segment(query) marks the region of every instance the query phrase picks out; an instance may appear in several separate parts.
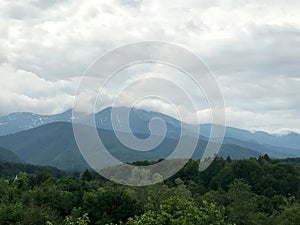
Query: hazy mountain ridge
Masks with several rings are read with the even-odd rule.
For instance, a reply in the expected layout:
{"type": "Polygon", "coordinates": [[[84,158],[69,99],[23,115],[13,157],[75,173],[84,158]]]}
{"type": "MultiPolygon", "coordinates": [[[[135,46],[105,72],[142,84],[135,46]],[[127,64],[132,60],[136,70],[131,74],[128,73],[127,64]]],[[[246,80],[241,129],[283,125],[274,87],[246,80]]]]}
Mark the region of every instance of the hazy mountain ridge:
{"type": "MultiPolygon", "coordinates": [[[[71,109],[60,114],[52,115],[41,115],[32,113],[24,112],[13,113],[8,116],[0,117],[0,136],[16,133],[24,130],[28,130],[39,126],[55,122],[72,122],[72,111],[71,109]]],[[[277,145],[288,148],[292,148],[300,150],[300,134],[292,132],[281,135],[276,135],[261,131],[252,132],[234,127],[226,127],[226,132],[225,136],[245,141],[255,142],[263,144],[277,145]]],[[[156,112],[133,108],[130,113],[130,126],[133,132],[142,133],[149,133],[148,125],[150,120],[157,117],[163,118],[163,119],[167,124],[176,128],[181,128],[181,124],[184,129],[188,129],[199,125],[191,125],[184,123],[182,123],[178,120],[170,116],[157,112],[156,112]]],[[[112,129],[112,125],[111,116],[112,108],[109,107],[95,114],[96,127],[103,129],[112,129]]],[[[201,124],[200,134],[209,138],[211,124],[201,124]]],[[[126,107],[115,108],[121,116],[127,109],[126,107]]],[[[84,121],[82,121],[83,125],[84,121]]]]}
{"type": "MultiPolygon", "coordinates": [[[[8,116],[0,118],[0,134],[12,132],[17,134],[0,137],[0,146],[8,148],[12,150],[23,160],[30,163],[44,165],[49,165],[64,169],[69,169],[86,168],[87,165],[80,153],[73,135],[72,124],[70,123],[72,118],[72,111],[69,110],[61,114],[45,116],[29,113],[15,113],[8,116]],[[18,133],[15,133],[22,129],[25,130],[18,133]],[[6,120],[7,125],[3,125],[6,120]]],[[[124,133],[129,132],[124,127],[120,118],[125,115],[128,108],[121,107],[116,109],[117,117],[111,117],[112,108],[107,108],[95,114],[95,119],[96,125],[104,140],[110,149],[111,153],[124,161],[130,162],[143,159],[150,160],[167,157],[174,148],[181,134],[181,126],[183,130],[191,130],[200,129],[200,141],[197,149],[193,157],[200,158],[206,145],[208,138],[210,134],[211,124],[204,124],[199,126],[182,123],[176,119],[161,113],[148,111],[140,109],[132,109],[130,113],[129,120],[130,128],[134,135],[140,138],[145,138],[150,135],[149,122],[154,118],[162,118],[166,123],[166,136],[160,148],[150,151],[146,155],[142,155],[121,145],[113,132],[112,120],[115,122],[120,123],[119,130],[124,133]]],[[[258,155],[267,154],[274,158],[300,157],[300,135],[293,133],[282,136],[272,135],[265,132],[252,132],[245,130],[230,127],[226,127],[224,143],[219,155],[226,158],[229,154],[232,158],[242,158],[257,157],[258,155]]],[[[86,118],[75,121],[80,124],[87,125],[86,118]]],[[[154,124],[154,128],[161,129],[160,124],[154,124]]],[[[189,132],[192,138],[197,138],[196,134],[189,132]]]]}
{"type": "MultiPolygon", "coordinates": [[[[72,122],[72,111],[71,109],[60,114],[52,115],[42,115],[31,113],[13,113],[7,116],[0,117],[0,136],[16,133],[24,130],[28,130],[43,125],[55,122],[72,122]]],[[[300,134],[292,132],[281,135],[276,135],[261,131],[254,132],[232,127],[226,127],[225,137],[237,139],[244,141],[287,148],[295,149],[300,151],[300,134]]],[[[144,133],[149,134],[149,127],[148,129],[149,121],[153,118],[160,117],[166,122],[168,126],[173,127],[173,129],[168,129],[169,135],[171,136],[179,133],[176,129],[183,127],[183,129],[189,129],[199,125],[191,125],[184,123],[182,123],[178,120],[162,113],[133,108],[130,113],[130,127],[134,133],[144,133]]],[[[112,130],[112,125],[111,114],[112,108],[109,107],[95,114],[95,120],[97,128],[112,130]]],[[[200,124],[200,133],[202,136],[209,137],[211,126],[211,124],[200,124]]],[[[115,108],[121,116],[122,112],[128,109],[124,107],[115,108]]],[[[82,120],[81,123],[86,124],[82,120]]]]}
{"type": "MultiPolygon", "coordinates": [[[[27,131],[20,132],[16,134],[4,136],[0,137],[0,146],[5,146],[11,149],[21,158],[25,161],[33,164],[54,166],[61,169],[78,169],[87,168],[88,166],[81,154],[76,144],[71,123],[58,122],[41,126],[27,131]]],[[[109,150],[111,154],[125,162],[133,162],[139,160],[156,160],[167,157],[173,150],[177,144],[177,140],[165,138],[161,145],[155,149],[148,152],[138,152],[127,148],[122,145],[112,131],[99,129],[100,137],[109,150]]],[[[221,149],[219,156],[225,157],[229,156],[234,159],[257,157],[261,154],[260,153],[250,149],[230,144],[224,144],[221,149]]],[[[203,140],[199,140],[195,153],[192,158],[197,159],[201,157],[206,146],[207,142],[203,140]]],[[[84,129],[93,129],[87,127],[84,129]]]]}

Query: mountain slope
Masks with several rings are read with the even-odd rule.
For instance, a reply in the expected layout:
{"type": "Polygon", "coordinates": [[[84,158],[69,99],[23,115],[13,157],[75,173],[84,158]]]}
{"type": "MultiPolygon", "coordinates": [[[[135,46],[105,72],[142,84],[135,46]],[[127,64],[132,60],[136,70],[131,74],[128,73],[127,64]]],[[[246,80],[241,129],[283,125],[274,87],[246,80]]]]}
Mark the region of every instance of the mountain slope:
{"type": "MultiPolygon", "coordinates": [[[[232,144],[257,151],[263,154],[267,153],[272,157],[280,158],[289,157],[300,157],[300,135],[295,133],[291,133],[281,136],[269,134],[265,132],[252,132],[231,127],[226,127],[225,140],[225,144],[232,144]]],[[[176,119],[161,113],[132,108],[129,121],[131,131],[137,136],[150,135],[149,124],[152,119],[158,117],[166,122],[167,131],[166,136],[171,139],[178,139],[180,136],[181,127],[185,130],[200,129],[200,135],[207,138],[210,134],[211,124],[195,125],[191,125],[183,123],[176,119]]],[[[14,133],[54,122],[70,122],[72,117],[72,111],[69,110],[64,113],[50,116],[45,116],[29,113],[14,113],[6,117],[0,118],[0,135],[14,133]]],[[[113,121],[119,124],[118,131],[127,132],[124,121],[125,113],[129,109],[125,107],[114,108],[119,114],[113,117],[111,116],[112,108],[109,107],[93,115],[86,116],[88,117],[95,117],[96,127],[105,130],[113,131],[112,122],[113,121]]],[[[86,118],[85,118],[74,121],[80,124],[88,125],[86,118]]],[[[161,131],[160,123],[153,126],[159,131],[161,131]]]]}
{"type": "MultiPolygon", "coordinates": [[[[226,127],[225,137],[237,139],[243,141],[250,143],[254,143],[262,145],[266,147],[268,146],[272,148],[273,147],[277,148],[276,152],[277,151],[281,149],[277,147],[281,147],[285,149],[288,154],[292,154],[295,155],[300,156],[300,134],[295,133],[291,133],[284,135],[272,135],[268,133],[260,131],[255,132],[251,132],[246,130],[230,127],[226,127]]],[[[209,137],[211,126],[211,124],[202,124],[200,130],[201,128],[201,135],[208,137],[209,137]]]]}
{"type": "Polygon", "coordinates": [[[4,161],[0,161],[0,176],[3,177],[13,177],[17,175],[21,172],[27,173],[28,174],[32,174],[36,175],[42,173],[48,173],[54,176],[60,176],[65,174],[65,173],[54,167],[44,166],[40,166],[27,164],[21,163],[12,162],[4,161]]]}
{"type": "Polygon", "coordinates": [[[73,135],[73,131],[70,123],[53,123],[45,125],[32,129],[20,132],[16,134],[0,137],[1,141],[0,146],[10,147],[14,152],[16,154],[23,159],[28,163],[36,164],[41,165],[49,165],[65,169],[76,169],[87,168],[87,165],[83,159],[77,147],[73,135]]]}
{"type": "Polygon", "coordinates": [[[7,149],[0,147],[0,161],[15,162],[23,162],[15,153],[7,149]]]}
{"type": "MultiPolygon", "coordinates": [[[[13,135],[9,135],[0,137],[0,145],[11,149],[19,156],[27,162],[34,164],[54,166],[61,169],[78,169],[87,168],[88,166],[79,151],[73,133],[72,124],[59,122],[41,126],[36,128],[18,133],[13,135]]],[[[106,147],[109,149],[110,153],[124,162],[133,162],[139,160],[156,160],[167,157],[174,149],[178,142],[176,139],[165,138],[161,144],[156,148],[150,151],[144,152],[135,151],[127,148],[122,145],[112,131],[102,129],[98,131],[106,147]]],[[[221,149],[220,155],[224,157],[230,156],[231,158],[236,159],[253,157],[257,157],[261,154],[256,151],[235,145],[229,144],[231,145],[224,144],[221,149]]],[[[205,140],[201,140],[198,144],[197,148],[192,158],[197,158],[201,157],[205,148],[207,143],[205,140]]],[[[140,137],[147,137],[147,135],[140,134],[140,137]]],[[[88,127],[83,127],[86,129],[92,129],[88,127]]]]}
{"type": "Polygon", "coordinates": [[[60,114],[54,115],[42,115],[31,113],[25,112],[13,113],[7,116],[3,117],[0,118],[0,136],[16,133],[24,130],[28,130],[39,126],[55,122],[71,122],[72,110],[69,110],[65,112],[60,114]]]}
{"type": "Polygon", "coordinates": [[[255,150],[261,153],[262,155],[267,154],[271,157],[274,158],[289,158],[298,157],[300,156],[300,152],[294,149],[285,148],[281,147],[277,147],[268,145],[260,144],[256,142],[249,142],[243,141],[236,139],[228,137],[225,137],[223,143],[226,144],[232,144],[251,149],[255,150]]]}
{"type": "MultiPolygon", "coordinates": [[[[249,131],[231,127],[226,127],[224,140],[226,144],[238,145],[245,148],[260,152],[262,154],[268,154],[272,157],[277,158],[296,157],[300,157],[300,135],[295,133],[291,133],[287,135],[281,136],[272,135],[265,132],[251,132],[249,131]]],[[[141,134],[139,133],[150,135],[149,124],[152,119],[157,117],[162,119],[166,122],[167,130],[167,137],[175,139],[179,137],[181,128],[184,130],[200,130],[201,138],[206,137],[206,141],[209,136],[212,124],[194,125],[183,123],[176,119],[161,113],[142,110],[133,108],[130,113],[129,121],[130,127],[135,135],[141,134]]],[[[111,117],[112,108],[110,107],[100,112],[95,115],[96,127],[112,130],[112,121],[122,123],[122,118],[127,110],[127,108],[121,107],[115,109],[118,113],[117,117],[111,117]]]]}

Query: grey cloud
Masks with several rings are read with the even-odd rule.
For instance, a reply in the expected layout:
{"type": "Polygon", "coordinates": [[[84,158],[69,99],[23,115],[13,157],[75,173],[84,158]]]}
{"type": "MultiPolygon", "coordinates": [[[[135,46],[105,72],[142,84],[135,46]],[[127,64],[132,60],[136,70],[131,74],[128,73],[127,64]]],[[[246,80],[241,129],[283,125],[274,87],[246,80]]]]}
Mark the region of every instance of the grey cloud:
{"type": "MultiPolygon", "coordinates": [[[[121,0],[109,1],[85,1],[73,0],[67,1],[34,0],[30,1],[0,1],[0,60],[13,68],[16,74],[21,70],[35,74],[39,79],[35,79],[31,87],[19,87],[19,92],[7,79],[7,72],[0,66],[0,83],[7,82],[9,88],[1,91],[0,108],[2,114],[14,111],[56,112],[71,106],[75,84],[74,79],[82,74],[93,60],[115,47],[131,42],[147,40],[156,40],[167,41],[179,44],[190,49],[205,60],[216,74],[222,88],[228,108],[230,108],[229,123],[247,128],[259,128],[272,131],[281,127],[295,129],[300,126],[299,119],[299,106],[300,36],[300,2],[295,0],[285,1],[264,0],[260,1],[207,0],[167,1],[152,0],[136,1],[121,0]],[[33,86],[41,83],[45,86],[45,94],[33,86]],[[72,83],[64,86],[60,82],[72,83]]],[[[196,91],[191,87],[192,95],[197,96],[196,91]]],[[[105,98],[110,99],[109,92],[105,98]]]]}
{"type": "Polygon", "coordinates": [[[223,74],[230,74],[243,71],[252,72],[256,74],[260,73],[266,76],[282,75],[286,76],[299,77],[300,66],[299,62],[300,54],[300,26],[281,26],[259,25],[261,26],[249,26],[247,33],[242,34],[236,39],[223,44],[225,45],[211,56],[207,58],[207,60],[213,68],[223,74]]]}
{"type": "Polygon", "coordinates": [[[123,5],[129,6],[136,7],[140,6],[142,4],[143,0],[118,0],[119,3],[123,5]]]}
{"type": "Polygon", "coordinates": [[[34,18],[39,16],[41,12],[33,6],[33,5],[26,1],[5,1],[5,2],[1,10],[5,17],[12,19],[21,20],[25,19],[29,19],[34,18]]]}
{"type": "Polygon", "coordinates": [[[37,0],[33,2],[33,4],[40,8],[44,9],[48,9],[50,7],[56,6],[58,4],[62,2],[68,1],[66,0],[37,0]]]}

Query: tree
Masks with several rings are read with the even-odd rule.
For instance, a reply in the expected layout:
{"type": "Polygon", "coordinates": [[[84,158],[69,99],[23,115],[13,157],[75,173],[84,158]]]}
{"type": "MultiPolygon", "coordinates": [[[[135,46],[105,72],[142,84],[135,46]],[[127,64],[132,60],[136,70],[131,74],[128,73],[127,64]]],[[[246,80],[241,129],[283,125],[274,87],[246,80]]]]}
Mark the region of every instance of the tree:
{"type": "Polygon", "coordinates": [[[210,224],[213,225],[217,225],[226,224],[224,221],[224,209],[218,209],[215,205],[204,202],[202,207],[198,208],[194,203],[195,202],[175,197],[173,197],[164,202],[160,207],[160,210],[156,212],[150,210],[140,216],[137,216],[128,220],[128,225],[162,225],[160,224],[169,225],[195,225],[193,224],[202,225],[210,224]]]}
{"type": "Polygon", "coordinates": [[[21,204],[17,203],[15,204],[1,204],[0,207],[0,223],[1,225],[5,225],[20,224],[21,221],[23,220],[25,213],[24,207],[21,204]]]}
{"type": "Polygon", "coordinates": [[[118,223],[121,221],[126,222],[127,218],[139,214],[141,210],[140,206],[135,199],[131,198],[128,193],[120,188],[112,188],[106,189],[102,188],[96,191],[86,193],[83,198],[83,208],[88,214],[90,218],[92,224],[97,224],[118,223]]]}
{"type": "MultiPolygon", "coordinates": [[[[71,215],[67,216],[64,221],[64,223],[60,223],[58,224],[71,225],[88,225],[90,221],[87,213],[83,213],[81,208],[74,208],[72,211],[71,215]]],[[[53,225],[53,223],[47,220],[46,225],[53,225]]],[[[36,225],[44,224],[45,223],[40,223],[36,225]]]]}
{"type": "Polygon", "coordinates": [[[20,224],[27,225],[37,225],[46,224],[47,221],[52,221],[55,225],[58,224],[62,224],[63,219],[59,216],[57,212],[49,207],[45,206],[39,206],[41,207],[33,206],[29,206],[31,207],[26,207],[25,210],[24,216],[22,219],[22,223],[20,224]]]}
{"type": "Polygon", "coordinates": [[[228,163],[232,163],[232,160],[230,156],[227,156],[226,161],[228,163]]]}
{"type": "Polygon", "coordinates": [[[248,183],[243,180],[239,179],[240,180],[236,180],[231,184],[229,186],[228,196],[230,203],[230,204],[228,208],[230,221],[235,223],[238,225],[244,225],[257,224],[254,220],[254,214],[256,205],[255,204],[255,195],[251,192],[251,187],[248,183]]]}
{"type": "Polygon", "coordinates": [[[87,213],[83,213],[81,208],[74,208],[72,211],[71,215],[66,217],[65,221],[65,225],[88,225],[88,224],[90,221],[87,213]]]}
{"type": "Polygon", "coordinates": [[[51,185],[40,187],[33,190],[28,191],[23,194],[23,198],[22,200],[24,204],[29,205],[42,206],[46,206],[51,208],[59,212],[60,216],[64,216],[69,215],[72,210],[74,206],[75,197],[73,193],[71,192],[59,190],[56,185],[52,184],[51,185]]]}
{"type": "Polygon", "coordinates": [[[87,181],[91,181],[92,179],[92,175],[88,169],[86,169],[83,174],[82,173],[81,179],[87,181]]]}
{"type": "Polygon", "coordinates": [[[272,221],[273,224],[282,225],[299,225],[300,223],[300,204],[298,203],[286,208],[279,216],[275,216],[272,221]]]}

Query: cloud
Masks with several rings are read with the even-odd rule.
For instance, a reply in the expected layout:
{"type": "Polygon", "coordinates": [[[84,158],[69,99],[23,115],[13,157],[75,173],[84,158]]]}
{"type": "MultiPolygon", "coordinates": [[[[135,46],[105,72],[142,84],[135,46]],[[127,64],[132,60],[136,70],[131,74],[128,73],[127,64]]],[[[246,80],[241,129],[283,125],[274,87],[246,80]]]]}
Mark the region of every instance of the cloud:
{"type": "Polygon", "coordinates": [[[247,127],[247,129],[255,131],[267,131],[273,133],[278,133],[284,130],[292,130],[296,132],[300,131],[299,127],[300,119],[289,113],[283,113],[278,111],[272,112],[267,111],[265,112],[259,112],[259,113],[251,111],[239,110],[228,107],[226,110],[227,120],[228,125],[240,128],[244,128],[247,127]],[[284,121],[284,123],[281,122],[284,121]]]}
{"type": "Polygon", "coordinates": [[[298,77],[300,66],[297,59],[300,57],[300,41],[299,37],[300,33],[300,25],[252,25],[248,27],[246,31],[242,31],[238,36],[233,39],[228,40],[218,51],[212,53],[207,59],[210,64],[216,72],[231,76],[237,73],[246,72],[266,76],[283,76],[298,77]]]}
{"type": "Polygon", "coordinates": [[[293,33],[299,24],[296,14],[297,7],[287,7],[288,3],[282,4],[278,3],[267,6],[268,2],[264,1],[257,3],[248,2],[241,4],[235,1],[190,1],[183,3],[179,1],[175,1],[171,4],[159,1],[115,1],[111,3],[100,1],[83,2],[74,0],[75,1],[64,1],[54,4],[50,4],[46,7],[40,8],[41,1],[24,1],[16,3],[8,1],[3,9],[3,19],[10,23],[9,38],[8,61],[18,68],[30,71],[48,79],[56,79],[81,75],[92,60],[114,47],[130,42],[151,39],[175,42],[186,46],[207,59],[211,55],[215,55],[217,62],[211,64],[217,68],[223,65],[226,70],[237,69],[235,63],[244,59],[243,65],[250,59],[249,66],[257,67],[257,62],[262,67],[271,68],[257,54],[264,52],[266,58],[271,55],[277,56],[278,60],[286,59],[285,54],[276,53],[276,47],[279,41],[283,46],[287,36],[288,44],[282,47],[290,54],[295,51],[288,51],[298,46],[297,32],[293,33]],[[290,44],[289,34],[294,36],[294,43],[290,44]],[[273,39],[278,39],[272,46],[269,42],[273,39]],[[232,57],[225,57],[225,63],[222,64],[225,55],[231,55],[232,57]],[[277,29],[283,29],[279,33],[277,29]],[[27,14],[31,16],[21,16],[27,14]],[[256,65],[251,65],[251,61],[256,65]]]}
{"type": "MultiPolygon", "coordinates": [[[[222,0],[199,0],[176,1],[143,0],[129,1],[125,0],[103,1],[93,0],[89,1],[69,0],[59,1],[37,0],[15,1],[2,0],[0,4],[1,9],[0,18],[0,114],[6,114],[13,111],[31,111],[45,113],[57,112],[71,107],[79,78],[94,60],[113,48],[131,42],[147,40],[156,40],[173,42],[189,49],[205,60],[214,72],[223,92],[229,113],[229,125],[238,125],[243,128],[261,128],[269,131],[282,128],[295,129],[300,126],[298,118],[299,113],[300,67],[299,61],[300,55],[300,2],[296,0],[281,1],[275,0],[250,1],[222,0]],[[263,125],[259,126],[258,120],[263,125]]],[[[158,109],[168,111],[165,105],[152,101],[158,109]]],[[[198,110],[207,119],[207,109],[202,105],[198,110]]],[[[191,85],[189,89],[193,96],[199,96],[191,85]]],[[[111,93],[106,92],[107,102],[111,99],[111,93]]],[[[147,67],[145,67],[143,73],[147,73],[147,67]]],[[[154,88],[158,85],[151,84],[154,88]]]]}
{"type": "Polygon", "coordinates": [[[74,94],[78,83],[78,79],[62,80],[52,81],[48,81],[43,78],[38,77],[37,75],[31,72],[16,69],[6,64],[1,64],[0,67],[1,74],[0,93],[0,101],[1,105],[0,110],[0,115],[6,114],[10,112],[21,111],[32,111],[43,114],[50,114],[60,112],[68,108],[72,107],[74,99],[74,94]]]}

